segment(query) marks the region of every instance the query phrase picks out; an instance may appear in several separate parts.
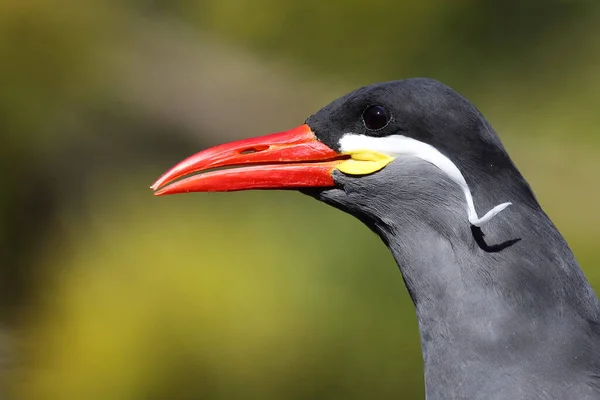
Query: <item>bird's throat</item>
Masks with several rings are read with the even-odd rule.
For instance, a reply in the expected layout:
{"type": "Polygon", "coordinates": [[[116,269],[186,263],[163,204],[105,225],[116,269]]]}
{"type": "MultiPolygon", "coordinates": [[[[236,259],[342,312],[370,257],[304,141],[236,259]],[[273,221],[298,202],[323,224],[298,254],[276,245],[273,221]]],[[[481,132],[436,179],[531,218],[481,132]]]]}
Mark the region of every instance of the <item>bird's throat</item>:
{"type": "Polygon", "coordinates": [[[503,248],[482,249],[468,226],[462,226],[457,223],[414,223],[401,226],[375,228],[390,249],[400,269],[415,306],[420,333],[428,398],[465,398],[460,388],[476,382],[498,382],[493,379],[500,370],[515,379],[523,374],[521,359],[531,360],[536,369],[526,372],[532,376],[545,374],[543,366],[571,364],[568,348],[582,346],[571,333],[573,327],[598,319],[598,305],[591,287],[575,261],[567,245],[541,210],[537,221],[530,226],[525,219],[521,226],[504,222],[493,223],[486,228],[490,242],[503,235],[514,236],[522,239],[503,248]],[[436,393],[437,388],[452,388],[456,393],[436,393]],[[546,234],[545,238],[533,226],[542,226],[546,234]],[[531,254],[544,255],[532,258],[531,254]],[[559,263],[555,260],[568,260],[559,263]]]}
{"type": "MultiPolygon", "coordinates": [[[[361,178],[335,174],[337,188],[311,193],[318,199],[357,217],[380,236],[395,258],[415,306],[420,331],[428,399],[469,398],[481,387],[494,394],[497,390],[488,386],[499,381],[493,379],[500,370],[506,375],[502,389],[522,387],[521,376],[540,376],[551,381],[549,374],[565,365],[573,365],[571,348],[585,348],[585,338],[572,336],[572,326],[582,326],[581,332],[600,319],[598,300],[565,241],[535,200],[531,192],[523,188],[523,180],[516,172],[508,179],[491,181],[487,175],[469,178],[477,210],[489,210],[508,194],[515,203],[477,231],[467,220],[461,188],[433,165],[417,159],[398,159],[376,174],[361,178]],[[527,359],[532,370],[524,371],[519,360],[527,359]],[[457,391],[453,393],[435,393],[436,388],[457,391]],[[554,366],[546,372],[546,366],[554,366]]],[[[585,357],[581,354],[576,362],[585,365],[585,357]]],[[[522,398],[516,393],[505,398],[522,398]]]]}

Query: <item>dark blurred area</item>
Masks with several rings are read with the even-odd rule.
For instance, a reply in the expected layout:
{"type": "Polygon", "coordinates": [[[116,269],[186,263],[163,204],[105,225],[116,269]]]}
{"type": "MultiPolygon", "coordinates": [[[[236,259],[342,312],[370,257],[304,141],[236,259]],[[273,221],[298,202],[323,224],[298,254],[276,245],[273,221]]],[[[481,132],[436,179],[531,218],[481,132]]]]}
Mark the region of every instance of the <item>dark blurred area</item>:
{"type": "Polygon", "coordinates": [[[369,83],[419,76],[437,78],[466,95],[490,120],[547,212],[565,236],[596,290],[600,289],[600,217],[596,212],[600,199],[600,3],[592,1],[443,0],[367,2],[352,0],[99,1],[3,0],[0,5],[0,154],[3,189],[0,199],[0,380],[3,399],[309,399],[423,398],[422,364],[416,320],[398,268],[380,240],[356,220],[298,193],[251,192],[154,198],[148,186],[165,170],[183,158],[212,144],[289,129],[338,96],[369,83]]]}

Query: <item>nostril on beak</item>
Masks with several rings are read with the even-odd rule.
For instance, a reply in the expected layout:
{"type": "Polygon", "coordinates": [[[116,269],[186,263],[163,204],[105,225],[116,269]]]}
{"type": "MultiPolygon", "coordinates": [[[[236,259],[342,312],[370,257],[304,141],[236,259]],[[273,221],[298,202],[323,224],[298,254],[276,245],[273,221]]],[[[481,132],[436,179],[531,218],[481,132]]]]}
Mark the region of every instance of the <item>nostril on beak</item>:
{"type": "Polygon", "coordinates": [[[250,154],[267,150],[271,147],[267,145],[262,145],[264,146],[257,146],[250,148],[245,149],[240,152],[240,154],[250,154]]]}

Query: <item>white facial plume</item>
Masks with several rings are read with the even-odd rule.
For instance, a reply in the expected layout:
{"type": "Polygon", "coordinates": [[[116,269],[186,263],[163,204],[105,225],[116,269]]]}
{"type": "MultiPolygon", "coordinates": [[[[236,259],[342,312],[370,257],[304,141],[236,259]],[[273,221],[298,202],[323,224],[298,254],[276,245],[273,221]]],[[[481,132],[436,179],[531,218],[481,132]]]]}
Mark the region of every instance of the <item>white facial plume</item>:
{"type": "Polygon", "coordinates": [[[463,175],[453,162],[434,147],[426,143],[401,135],[394,135],[383,137],[374,137],[349,133],[345,133],[339,141],[341,152],[346,154],[357,153],[363,151],[383,154],[393,158],[404,157],[416,157],[433,164],[459,185],[463,192],[466,200],[466,208],[468,220],[472,225],[480,227],[513,203],[508,202],[497,205],[480,218],[475,209],[472,195],[469,187],[463,175]]]}

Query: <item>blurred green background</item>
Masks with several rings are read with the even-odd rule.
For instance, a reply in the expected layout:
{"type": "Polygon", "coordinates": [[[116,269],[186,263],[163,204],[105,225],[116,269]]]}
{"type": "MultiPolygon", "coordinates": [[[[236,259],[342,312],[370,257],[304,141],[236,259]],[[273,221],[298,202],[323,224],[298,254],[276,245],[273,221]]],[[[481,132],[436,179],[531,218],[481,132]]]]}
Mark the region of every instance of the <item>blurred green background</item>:
{"type": "Polygon", "coordinates": [[[365,84],[414,76],[429,76],[443,81],[468,96],[489,119],[546,210],[567,239],[595,289],[600,290],[599,214],[600,194],[600,3],[592,1],[448,0],[421,1],[213,0],[86,0],[2,0],[0,4],[0,155],[3,189],[0,198],[0,361],[2,398],[42,400],[233,399],[423,399],[422,364],[415,315],[397,266],[380,240],[351,217],[295,192],[260,192],[154,197],[147,187],[171,165],[208,145],[292,128],[333,99],[365,84]]]}

